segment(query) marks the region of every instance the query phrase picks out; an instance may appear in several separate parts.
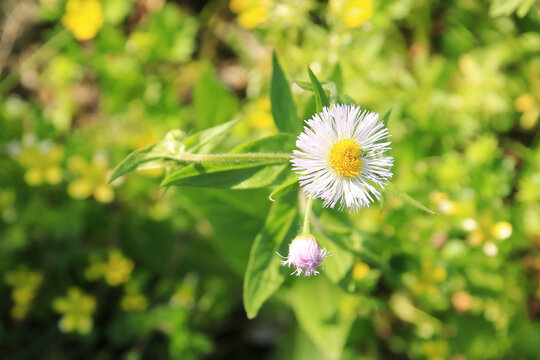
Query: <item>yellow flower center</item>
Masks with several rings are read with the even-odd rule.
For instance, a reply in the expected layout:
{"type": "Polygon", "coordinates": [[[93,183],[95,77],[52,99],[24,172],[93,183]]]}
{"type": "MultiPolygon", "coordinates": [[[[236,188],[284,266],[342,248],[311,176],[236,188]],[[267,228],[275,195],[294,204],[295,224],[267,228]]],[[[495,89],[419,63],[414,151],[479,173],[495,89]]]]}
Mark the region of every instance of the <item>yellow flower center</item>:
{"type": "Polygon", "coordinates": [[[333,170],[339,175],[343,177],[355,177],[359,175],[362,164],[360,157],[361,148],[355,140],[349,139],[343,139],[333,145],[330,151],[329,162],[333,170]]]}

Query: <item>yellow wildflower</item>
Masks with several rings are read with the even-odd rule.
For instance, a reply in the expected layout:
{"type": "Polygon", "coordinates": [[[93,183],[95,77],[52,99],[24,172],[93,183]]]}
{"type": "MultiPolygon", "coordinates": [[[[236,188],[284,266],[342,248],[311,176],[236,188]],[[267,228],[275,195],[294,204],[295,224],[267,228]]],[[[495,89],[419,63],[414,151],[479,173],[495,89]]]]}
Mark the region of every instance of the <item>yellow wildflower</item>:
{"type": "Polygon", "coordinates": [[[105,280],[109,285],[114,286],[127,282],[129,280],[134,266],[133,261],[123,256],[123,254],[119,251],[115,250],[110,253],[108,259],[105,275],[105,280]]]}
{"type": "Polygon", "coordinates": [[[96,304],[94,296],[84,294],[78,287],[71,287],[68,292],[66,297],[56,298],[53,303],[54,310],[62,315],[59,324],[60,330],[67,333],[72,332],[77,332],[83,335],[90,333],[93,323],[91,315],[95,310],[96,304]]]}
{"type": "Polygon", "coordinates": [[[116,286],[128,282],[130,279],[134,264],[132,260],[126,257],[118,250],[110,250],[107,261],[104,261],[98,257],[94,258],[91,258],[91,265],[86,269],[85,274],[88,280],[96,280],[103,277],[109,286],[116,286]]]}
{"type": "Polygon", "coordinates": [[[17,159],[21,165],[27,169],[24,175],[25,182],[32,186],[37,186],[47,182],[52,185],[60,183],[63,177],[62,170],[59,165],[64,156],[64,150],[60,145],[43,142],[38,144],[31,144],[25,145],[18,155],[17,159]]]}
{"type": "Polygon", "coordinates": [[[252,102],[246,106],[246,117],[249,124],[253,129],[267,131],[275,129],[273,119],[271,113],[271,108],[270,99],[267,97],[262,97],[252,102]]]}
{"type": "Polygon", "coordinates": [[[43,277],[41,273],[23,269],[19,270],[11,271],[7,272],[4,279],[6,284],[13,286],[11,296],[14,302],[14,305],[11,311],[11,314],[14,319],[20,320],[25,317],[30,307],[32,301],[35,297],[37,290],[42,283],[43,277]]]}
{"type": "Polygon", "coordinates": [[[103,22],[103,12],[101,3],[97,0],[68,0],[66,7],[66,12],[62,18],[62,22],[65,27],[72,32],[76,39],[83,41],[93,39],[102,26],[103,22]]]}
{"type": "Polygon", "coordinates": [[[68,163],[68,167],[73,173],[77,175],[76,179],[69,183],[67,191],[70,196],[76,199],[85,199],[92,195],[97,201],[105,203],[111,202],[114,198],[114,192],[112,187],[107,181],[109,168],[107,159],[103,156],[99,155],[95,156],[90,164],[82,157],[76,155],[69,158],[68,163]]]}
{"type": "Polygon", "coordinates": [[[330,0],[328,4],[328,11],[342,21],[345,26],[350,29],[357,28],[359,27],[369,20],[373,15],[373,0],[330,0]]]}
{"type": "Polygon", "coordinates": [[[238,14],[238,21],[241,26],[247,29],[253,29],[259,26],[268,20],[271,7],[274,0],[231,0],[229,4],[230,10],[237,14],[238,14]]]}
{"type": "Polygon", "coordinates": [[[355,262],[353,269],[352,276],[354,280],[359,281],[365,279],[368,274],[369,274],[370,270],[370,269],[369,265],[357,259],[355,262]]]}

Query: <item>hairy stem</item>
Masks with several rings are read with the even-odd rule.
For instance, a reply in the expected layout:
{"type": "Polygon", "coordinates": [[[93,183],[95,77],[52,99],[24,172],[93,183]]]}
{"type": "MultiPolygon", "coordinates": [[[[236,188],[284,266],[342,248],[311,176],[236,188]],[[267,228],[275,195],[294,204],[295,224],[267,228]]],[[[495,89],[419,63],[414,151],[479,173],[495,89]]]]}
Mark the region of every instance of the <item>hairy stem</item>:
{"type": "Polygon", "coordinates": [[[263,162],[288,162],[291,155],[279,153],[248,153],[226,154],[197,154],[183,153],[170,158],[178,161],[193,162],[212,162],[239,161],[246,162],[244,161],[263,162]]]}
{"type": "Polygon", "coordinates": [[[309,194],[307,201],[306,206],[304,217],[304,220],[302,230],[302,235],[306,236],[310,235],[309,227],[310,223],[310,218],[313,200],[313,194],[309,194]]]}

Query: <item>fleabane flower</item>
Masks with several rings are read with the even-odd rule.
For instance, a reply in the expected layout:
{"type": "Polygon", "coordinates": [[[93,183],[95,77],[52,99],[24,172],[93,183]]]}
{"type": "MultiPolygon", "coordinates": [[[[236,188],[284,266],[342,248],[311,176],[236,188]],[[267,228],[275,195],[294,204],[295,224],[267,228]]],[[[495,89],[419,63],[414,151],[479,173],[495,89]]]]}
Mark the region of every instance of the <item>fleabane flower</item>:
{"type": "Polygon", "coordinates": [[[299,276],[304,272],[305,276],[308,277],[320,273],[316,270],[320,265],[324,266],[323,259],[332,255],[325,248],[321,249],[316,239],[311,236],[301,235],[293,239],[289,246],[288,257],[281,257],[286,259],[280,262],[283,266],[287,265],[289,267],[293,266],[297,269],[290,275],[295,275],[299,276]]]}
{"type": "Polygon", "coordinates": [[[323,206],[334,208],[339,201],[339,209],[342,210],[346,207],[351,211],[367,207],[373,202],[380,199],[382,188],[392,176],[390,169],[393,165],[393,157],[384,155],[390,148],[390,142],[380,142],[389,137],[388,130],[379,119],[379,115],[354,105],[338,105],[331,108],[324,107],[322,112],[314,115],[311,119],[307,120],[303,131],[298,137],[292,159],[293,169],[299,176],[300,184],[306,191],[323,200],[323,206]]]}

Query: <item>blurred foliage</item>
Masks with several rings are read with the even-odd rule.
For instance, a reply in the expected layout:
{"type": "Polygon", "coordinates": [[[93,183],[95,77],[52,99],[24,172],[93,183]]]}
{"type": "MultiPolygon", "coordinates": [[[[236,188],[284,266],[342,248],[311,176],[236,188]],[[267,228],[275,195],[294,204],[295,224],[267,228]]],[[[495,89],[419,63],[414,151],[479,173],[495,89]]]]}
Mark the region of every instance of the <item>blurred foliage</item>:
{"type": "MultiPolygon", "coordinates": [[[[101,0],[5,0],[0,3],[0,240],[1,301],[0,348],[4,359],[246,359],[250,358],[287,359],[538,359],[540,355],[540,41],[540,8],[535,0],[370,1],[366,0],[235,0],[227,1],[101,0]],[[163,171],[144,169],[108,184],[111,167],[131,152],[164,138],[169,129],[183,129],[169,136],[183,138],[234,119],[240,120],[214,151],[223,151],[277,132],[271,109],[272,50],[276,51],[297,107],[296,117],[303,120],[316,111],[312,93],[303,89],[308,64],[325,88],[330,80],[356,103],[383,114],[392,109],[388,123],[395,160],[394,183],[443,215],[429,217],[390,195],[381,204],[350,215],[315,207],[317,239],[335,254],[326,261],[326,273],[310,279],[289,278],[286,268],[273,275],[284,284],[262,307],[256,319],[248,320],[242,305],[243,278],[252,246],[271,208],[268,187],[232,191],[190,187],[159,189],[163,171]]],[[[287,213],[283,222],[295,231],[295,214],[287,213]]],[[[289,229],[269,229],[286,237],[289,229]]],[[[212,151],[208,143],[200,152],[212,151]]]]}

